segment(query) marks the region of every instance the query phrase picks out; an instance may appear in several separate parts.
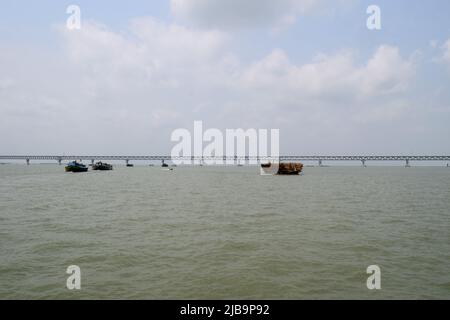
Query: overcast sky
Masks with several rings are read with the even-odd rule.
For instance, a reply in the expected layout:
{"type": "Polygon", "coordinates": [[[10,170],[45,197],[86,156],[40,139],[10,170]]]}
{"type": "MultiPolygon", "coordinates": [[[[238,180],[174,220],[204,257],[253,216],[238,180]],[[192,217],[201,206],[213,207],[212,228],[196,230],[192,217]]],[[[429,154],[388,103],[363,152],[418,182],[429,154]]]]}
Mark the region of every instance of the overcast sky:
{"type": "Polygon", "coordinates": [[[0,154],[169,154],[174,143],[170,142],[170,133],[177,128],[192,129],[194,120],[202,120],[205,128],[279,128],[282,154],[450,154],[450,2],[446,0],[425,1],[411,0],[382,1],[342,0],[193,0],[149,1],[40,1],[2,0],[0,12],[0,154]],[[371,3],[381,7],[382,30],[368,30],[366,9],[371,3]],[[69,4],[80,5],[82,22],[81,30],[68,30],[66,9],[69,4]]]}

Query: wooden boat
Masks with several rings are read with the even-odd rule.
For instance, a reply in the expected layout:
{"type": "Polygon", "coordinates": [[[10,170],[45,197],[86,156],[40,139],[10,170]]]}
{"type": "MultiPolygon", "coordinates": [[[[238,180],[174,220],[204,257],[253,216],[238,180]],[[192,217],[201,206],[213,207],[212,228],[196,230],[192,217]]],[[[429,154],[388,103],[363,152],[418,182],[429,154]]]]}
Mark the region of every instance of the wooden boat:
{"type": "Polygon", "coordinates": [[[261,174],[264,175],[299,175],[301,172],[303,168],[303,164],[301,163],[274,163],[268,162],[270,163],[261,164],[261,174]]]}
{"type": "Polygon", "coordinates": [[[301,163],[280,163],[279,165],[277,174],[280,175],[299,175],[301,172],[303,168],[303,164],[301,163]]]}

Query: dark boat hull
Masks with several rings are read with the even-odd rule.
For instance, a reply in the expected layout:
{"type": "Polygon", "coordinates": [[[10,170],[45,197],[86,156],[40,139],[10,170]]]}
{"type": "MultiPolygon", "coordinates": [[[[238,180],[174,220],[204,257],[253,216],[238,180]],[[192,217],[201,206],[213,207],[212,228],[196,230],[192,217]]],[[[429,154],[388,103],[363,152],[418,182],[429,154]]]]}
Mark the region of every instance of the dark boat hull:
{"type": "Polygon", "coordinates": [[[88,170],[88,168],[86,167],[82,168],[84,167],[71,167],[67,166],[66,168],[65,166],[65,171],[68,172],[72,172],[76,173],[83,172],[87,172],[88,170]]]}
{"type": "Polygon", "coordinates": [[[96,170],[103,171],[113,170],[113,166],[109,164],[105,163],[97,163],[92,166],[92,170],[96,170]]]}
{"type": "Polygon", "coordinates": [[[278,171],[277,174],[280,175],[298,175],[302,172],[299,170],[295,170],[297,171],[278,171]]]}

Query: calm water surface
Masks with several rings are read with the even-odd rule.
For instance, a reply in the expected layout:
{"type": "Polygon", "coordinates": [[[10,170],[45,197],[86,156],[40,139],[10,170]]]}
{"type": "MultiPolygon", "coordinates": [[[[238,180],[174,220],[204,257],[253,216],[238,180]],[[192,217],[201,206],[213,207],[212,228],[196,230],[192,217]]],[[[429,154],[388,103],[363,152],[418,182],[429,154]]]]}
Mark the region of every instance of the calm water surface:
{"type": "Polygon", "coordinates": [[[113,172],[63,173],[63,167],[55,165],[1,165],[0,170],[0,299],[74,299],[109,298],[164,299],[168,298],[197,299],[253,298],[258,299],[337,299],[450,298],[450,169],[438,167],[349,167],[305,168],[304,176],[259,176],[255,167],[178,167],[173,172],[163,171],[158,167],[116,167],[113,172]],[[382,274],[382,290],[370,292],[366,286],[366,267],[379,264],[382,274]],[[82,274],[82,288],[78,291],[66,290],[66,268],[73,264],[80,266],[82,274]]]}

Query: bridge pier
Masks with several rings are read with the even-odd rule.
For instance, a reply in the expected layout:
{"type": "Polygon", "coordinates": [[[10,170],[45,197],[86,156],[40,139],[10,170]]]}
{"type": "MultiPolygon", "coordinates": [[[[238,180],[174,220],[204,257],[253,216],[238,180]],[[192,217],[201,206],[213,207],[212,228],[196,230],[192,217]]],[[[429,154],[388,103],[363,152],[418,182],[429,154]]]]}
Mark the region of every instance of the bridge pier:
{"type": "Polygon", "coordinates": [[[91,159],[91,164],[94,165],[95,161],[95,159],[91,159]]]}
{"type": "Polygon", "coordinates": [[[318,161],[318,166],[320,167],[324,166],[322,165],[322,161],[320,158],[318,161]]]}
{"type": "Polygon", "coordinates": [[[362,167],[367,167],[365,163],[367,161],[364,159],[361,160],[362,163],[362,167]]]}
{"type": "Polygon", "coordinates": [[[129,159],[126,159],[125,162],[128,167],[129,161],[129,159]]]}
{"type": "Polygon", "coordinates": [[[26,159],[26,164],[29,165],[30,165],[30,159],[26,159]]]}
{"type": "Polygon", "coordinates": [[[406,159],[406,163],[405,167],[407,168],[411,167],[409,160],[410,159],[406,159]]]}
{"type": "Polygon", "coordinates": [[[57,162],[58,160],[58,165],[61,165],[62,161],[62,159],[58,159],[57,162]]]}

